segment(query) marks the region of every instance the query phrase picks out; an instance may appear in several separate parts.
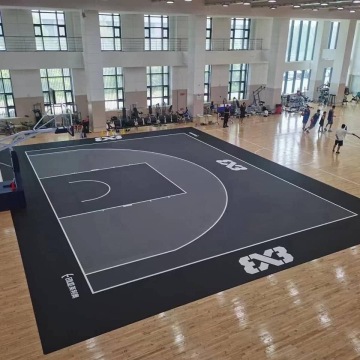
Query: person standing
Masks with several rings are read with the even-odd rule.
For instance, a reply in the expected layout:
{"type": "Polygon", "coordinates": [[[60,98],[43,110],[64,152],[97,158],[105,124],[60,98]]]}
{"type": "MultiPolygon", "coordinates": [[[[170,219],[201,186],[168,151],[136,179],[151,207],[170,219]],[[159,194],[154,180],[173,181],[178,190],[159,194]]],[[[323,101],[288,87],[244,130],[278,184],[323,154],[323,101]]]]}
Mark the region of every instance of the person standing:
{"type": "Polygon", "coordinates": [[[310,129],[314,128],[320,117],[320,109],[318,109],[316,113],[315,113],[311,119],[310,124],[311,125],[303,130],[307,132],[308,134],[310,129]]]}
{"type": "Polygon", "coordinates": [[[325,127],[324,131],[327,131],[327,129],[328,125],[329,126],[329,130],[328,131],[330,132],[332,132],[331,128],[333,124],[333,118],[335,117],[334,113],[335,105],[333,105],[331,109],[330,109],[328,114],[327,123],[325,127]]]}
{"type": "Polygon", "coordinates": [[[332,151],[334,152],[337,145],[337,149],[336,153],[339,154],[340,154],[340,147],[344,146],[343,145],[343,142],[345,138],[346,134],[350,134],[356,136],[356,134],[348,132],[345,124],[342,124],[341,128],[337,130],[335,136],[336,138],[334,146],[332,151]]]}
{"type": "Polygon", "coordinates": [[[310,117],[310,107],[308,104],[307,106],[304,110],[302,116],[303,114],[303,118],[302,121],[303,125],[302,130],[304,131],[306,127],[306,125],[310,117]]]}
{"type": "Polygon", "coordinates": [[[320,119],[319,125],[319,129],[318,132],[323,132],[324,130],[324,125],[326,114],[328,112],[324,111],[320,119]]]}
{"type": "Polygon", "coordinates": [[[229,127],[227,126],[230,115],[230,109],[228,105],[226,105],[224,113],[224,119],[223,128],[229,127]]]}
{"type": "Polygon", "coordinates": [[[246,114],[246,106],[245,102],[243,102],[240,107],[240,123],[242,124],[246,114]]]}

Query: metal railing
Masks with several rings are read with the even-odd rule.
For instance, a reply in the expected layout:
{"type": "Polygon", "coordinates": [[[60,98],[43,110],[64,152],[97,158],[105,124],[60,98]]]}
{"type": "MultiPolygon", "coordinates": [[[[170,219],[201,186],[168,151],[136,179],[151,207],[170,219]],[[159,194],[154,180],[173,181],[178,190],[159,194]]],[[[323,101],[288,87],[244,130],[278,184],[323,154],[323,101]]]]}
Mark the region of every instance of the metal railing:
{"type": "Polygon", "coordinates": [[[237,51],[258,50],[262,50],[263,40],[261,39],[238,39],[234,40],[227,38],[229,39],[211,39],[210,44],[210,48],[206,49],[209,51],[237,51]]]}
{"type": "MultiPolygon", "coordinates": [[[[121,38],[121,51],[128,52],[158,51],[188,51],[188,39],[184,38],[169,38],[165,39],[159,38],[160,39],[148,38],[121,38]]],[[[107,41],[102,41],[102,51],[109,51],[114,50],[112,46],[107,46],[107,41]]],[[[111,45],[111,42],[108,44],[111,45]]]]}
{"type": "Polygon", "coordinates": [[[82,37],[33,37],[9,36],[5,36],[5,45],[6,51],[11,52],[24,52],[47,51],[58,51],[79,52],[83,52],[82,37]]]}

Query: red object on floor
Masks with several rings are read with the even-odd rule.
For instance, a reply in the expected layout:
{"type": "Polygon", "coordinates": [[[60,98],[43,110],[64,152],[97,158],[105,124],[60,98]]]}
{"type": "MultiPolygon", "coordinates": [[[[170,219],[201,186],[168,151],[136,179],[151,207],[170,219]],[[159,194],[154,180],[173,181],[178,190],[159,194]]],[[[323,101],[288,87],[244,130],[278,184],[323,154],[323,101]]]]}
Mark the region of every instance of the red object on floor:
{"type": "Polygon", "coordinates": [[[15,182],[11,182],[10,187],[12,190],[13,191],[17,190],[16,189],[16,185],[15,182]]]}

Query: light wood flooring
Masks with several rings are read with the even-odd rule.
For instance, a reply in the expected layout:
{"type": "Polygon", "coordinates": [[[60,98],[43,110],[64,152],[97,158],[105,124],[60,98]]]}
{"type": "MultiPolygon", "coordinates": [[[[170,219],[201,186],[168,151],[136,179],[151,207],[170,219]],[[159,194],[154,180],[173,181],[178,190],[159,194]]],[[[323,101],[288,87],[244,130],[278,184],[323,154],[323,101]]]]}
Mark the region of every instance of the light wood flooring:
{"type": "MultiPolygon", "coordinates": [[[[0,360],[66,359],[93,360],[117,359],[122,360],[149,359],[154,360],[206,359],[223,360],[227,359],[240,360],[284,359],[299,360],[338,359],[343,360],[360,359],[360,245],[223,292],[86,341],[46,356],[42,352],[30,298],[10,213],[0,213],[0,360]]],[[[260,117],[249,117],[241,127],[236,119],[227,130],[218,125],[200,126],[201,130],[285,166],[359,197],[360,193],[360,140],[348,135],[340,155],[334,155],[331,150],[334,140],[334,132],[318,135],[316,128],[309,135],[301,132],[301,116],[285,114],[280,116],[260,117]]],[[[334,130],[344,121],[352,131],[360,134],[360,106],[353,104],[336,108],[334,130]]],[[[49,142],[69,139],[67,135],[42,135],[31,142],[49,142]]]]}

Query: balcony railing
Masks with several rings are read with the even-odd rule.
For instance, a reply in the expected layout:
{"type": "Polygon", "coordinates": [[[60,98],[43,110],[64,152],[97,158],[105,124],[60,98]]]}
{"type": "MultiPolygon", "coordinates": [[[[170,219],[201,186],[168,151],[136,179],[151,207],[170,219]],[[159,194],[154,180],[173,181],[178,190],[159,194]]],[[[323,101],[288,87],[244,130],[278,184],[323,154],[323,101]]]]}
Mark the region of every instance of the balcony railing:
{"type": "Polygon", "coordinates": [[[233,40],[228,38],[229,39],[211,39],[207,44],[208,48],[206,49],[209,51],[236,51],[257,50],[262,50],[262,46],[263,40],[261,39],[237,39],[233,40]]]}
{"type": "Polygon", "coordinates": [[[24,52],[47,51],[60,51],[79,52],[83,52],[82,37],[35,37],[5,36],[5,51],[12,52],[24,52]]]}
{"type": "MultiPolygon", "coordinates": [[[[158,51],[188,51],[188,40],[185,38],[158,38],[160,39],[152,38],[122,38],[120,47],[121,51],[128,52],[158,51]]],[[[102,41],[102,51],[110,51],[114,50],[113,46],[113,42],[102,41]]]]}

